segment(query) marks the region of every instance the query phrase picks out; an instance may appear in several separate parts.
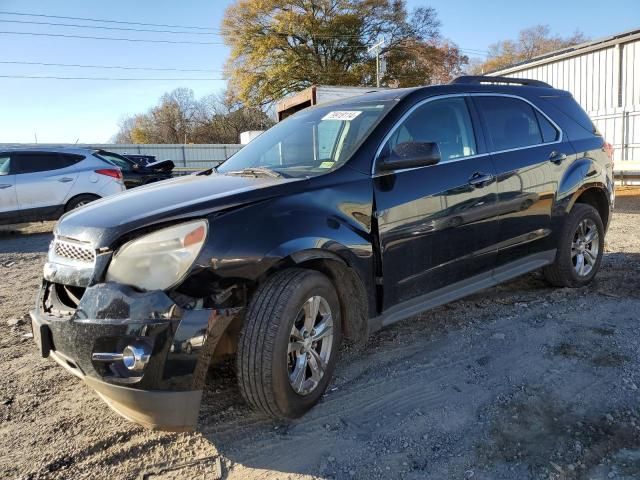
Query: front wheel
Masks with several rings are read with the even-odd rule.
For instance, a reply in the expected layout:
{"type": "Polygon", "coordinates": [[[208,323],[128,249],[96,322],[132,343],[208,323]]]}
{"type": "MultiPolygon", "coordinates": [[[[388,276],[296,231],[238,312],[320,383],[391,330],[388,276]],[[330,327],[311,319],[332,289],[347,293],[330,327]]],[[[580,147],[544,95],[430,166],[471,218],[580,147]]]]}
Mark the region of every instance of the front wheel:
{"type": "Polygon", "coordinates": [[[604,227],[598,211],[590,205],[584,204],[576,204],[569,214],[561,234],[554,263],[544,269],[544,275],[548,282],[555,286],[566,287],[580,287],[586,285],[594,278],[600,267],[604,248],[604,227]]]}
{"type": "Polygon", "coordinates": [[[334,287],[326,276],[316,271],[293,268],[276,273],[261,286],[254,295],[248,307],[237,353],[237,367],[240,389],[245,399],[252,407],[276,418],[293,418],[301,416],[318,402],[330,381],[336,362],[341,339],[340,306],[334,287]]]}

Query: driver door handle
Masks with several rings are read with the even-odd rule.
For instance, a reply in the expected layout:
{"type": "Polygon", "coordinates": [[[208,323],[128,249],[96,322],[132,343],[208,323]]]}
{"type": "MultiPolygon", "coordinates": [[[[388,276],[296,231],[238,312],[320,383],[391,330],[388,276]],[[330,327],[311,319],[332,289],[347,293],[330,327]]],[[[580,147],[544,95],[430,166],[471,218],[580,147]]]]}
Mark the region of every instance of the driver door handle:
{"type": "Polygon", "coordinates": [[[73,181],[73,178],[67,177],[63,177],[58,180],[59,182],[66,183],[73,181]]]}
{"type": "Polygon", "coordinates": [[[549,159],[552,163],[559,164],[567,158],[567,155],[563,153],[556,151],[552,151],[550,155],[549,154],[549,159]]]}
{"type": "Polygon", "coordinates": [[[0,184],[0,189],[4,189],[9,188],[13,185],[11,184],[0,184]]]}
{"type": "Polygon", "coordinates": [[[469,179],[468,184],[475,188],[481,188],[491,183],[495,179],[494,175],[480,172],[475,172],[469,179]]]}

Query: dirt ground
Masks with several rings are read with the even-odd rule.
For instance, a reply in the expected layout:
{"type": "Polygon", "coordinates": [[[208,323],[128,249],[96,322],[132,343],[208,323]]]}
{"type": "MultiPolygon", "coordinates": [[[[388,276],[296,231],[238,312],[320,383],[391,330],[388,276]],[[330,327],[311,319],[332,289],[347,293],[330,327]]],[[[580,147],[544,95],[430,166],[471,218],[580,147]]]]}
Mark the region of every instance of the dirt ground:
{"type": "Polygon", "coordinates": [[[376,332],[365,346],[345,347],[333,381],[321,403],[299,421],[274,422],[252,412],[241,400],[231,364],[211,370],[197,432],[182,434],[147,431],[117,416],[89,389],[50,360],[39,358],[24,320],[40,281],[41,267],[50,238],[50,225],[30,226],[18,233],[0,232],[0,478],[113,478],[299,479],[306,478],[366,479],[377,478],[432,479],[640,479],[640,195],[629,190],[619,193],[601,271],[591,286],[576,290],[548,288],[538,272],[376,332]]]}

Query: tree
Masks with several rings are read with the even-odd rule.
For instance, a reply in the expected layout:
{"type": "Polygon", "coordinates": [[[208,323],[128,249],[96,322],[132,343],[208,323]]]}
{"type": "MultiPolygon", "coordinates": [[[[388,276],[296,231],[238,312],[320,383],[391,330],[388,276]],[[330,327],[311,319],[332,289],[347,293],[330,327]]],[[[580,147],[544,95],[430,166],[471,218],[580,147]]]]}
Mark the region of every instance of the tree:
{"type": "Polygon", "coordinates": [[[232,50],[225,68],[231,93],[243,102],[254,106],[270,104],[289,93],[301,90],[313,84],[352,85],[376,85],[375,59],[367,49],[384,39],[381,55],[385,58],[388,67],[381,84],[388,86],[412,86],[449,78],[452,72],[457,72],[467,60],[452,43],[442,42],[439,31],[440,24],[434,9],[429,7],[417,8],[409,15],[404,0],[238,0],[226,9],[222,30],[225,42],[232,50]]]}
{"type": "Polygon", "coordinates": [[[569,47],[587,41],[587,37],[579,31],[574,32],[571,36],[564,38],[557,35],[552,35],[548,25],[538,25],[520,30],[517,40],[508,40],[500,41],[489,46],[489,55],[486,61],[472,66],[472,73],[486,73],[504,68],[510,65],[516,64],[553,51],[569,47]]]}
{"type": "Polygon", "coordinates": [[[163,95],[158,105],[152,108],[147,112],[123,119],[120,123],[119,132],[112,138],[115,143],[137,143],[141,144],[158,143],[238,143],[240,133],[249,130],[262,130],[270,127],[274,122],[260,109],[247,107],[234,101],[227,95],[212,95],[197,100],[191,89],[179,88],[163,95]]]}

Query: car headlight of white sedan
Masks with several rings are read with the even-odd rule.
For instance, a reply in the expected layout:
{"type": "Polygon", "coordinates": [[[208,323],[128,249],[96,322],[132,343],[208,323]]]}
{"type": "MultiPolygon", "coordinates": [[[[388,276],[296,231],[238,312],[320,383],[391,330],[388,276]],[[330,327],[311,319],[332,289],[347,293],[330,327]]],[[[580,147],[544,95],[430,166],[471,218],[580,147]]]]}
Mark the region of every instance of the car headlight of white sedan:
{"type": "Polygon", "coordinates": [[[195,261],[201,250],[207,237],[208,229],[208,224],[206,220],[197,220],[164,228],[137,238],[123,245],[115,254],[108,269],[106,276],[106,281],[127,284],[145,290],[166,290],[181,282],[195,261]]]}

